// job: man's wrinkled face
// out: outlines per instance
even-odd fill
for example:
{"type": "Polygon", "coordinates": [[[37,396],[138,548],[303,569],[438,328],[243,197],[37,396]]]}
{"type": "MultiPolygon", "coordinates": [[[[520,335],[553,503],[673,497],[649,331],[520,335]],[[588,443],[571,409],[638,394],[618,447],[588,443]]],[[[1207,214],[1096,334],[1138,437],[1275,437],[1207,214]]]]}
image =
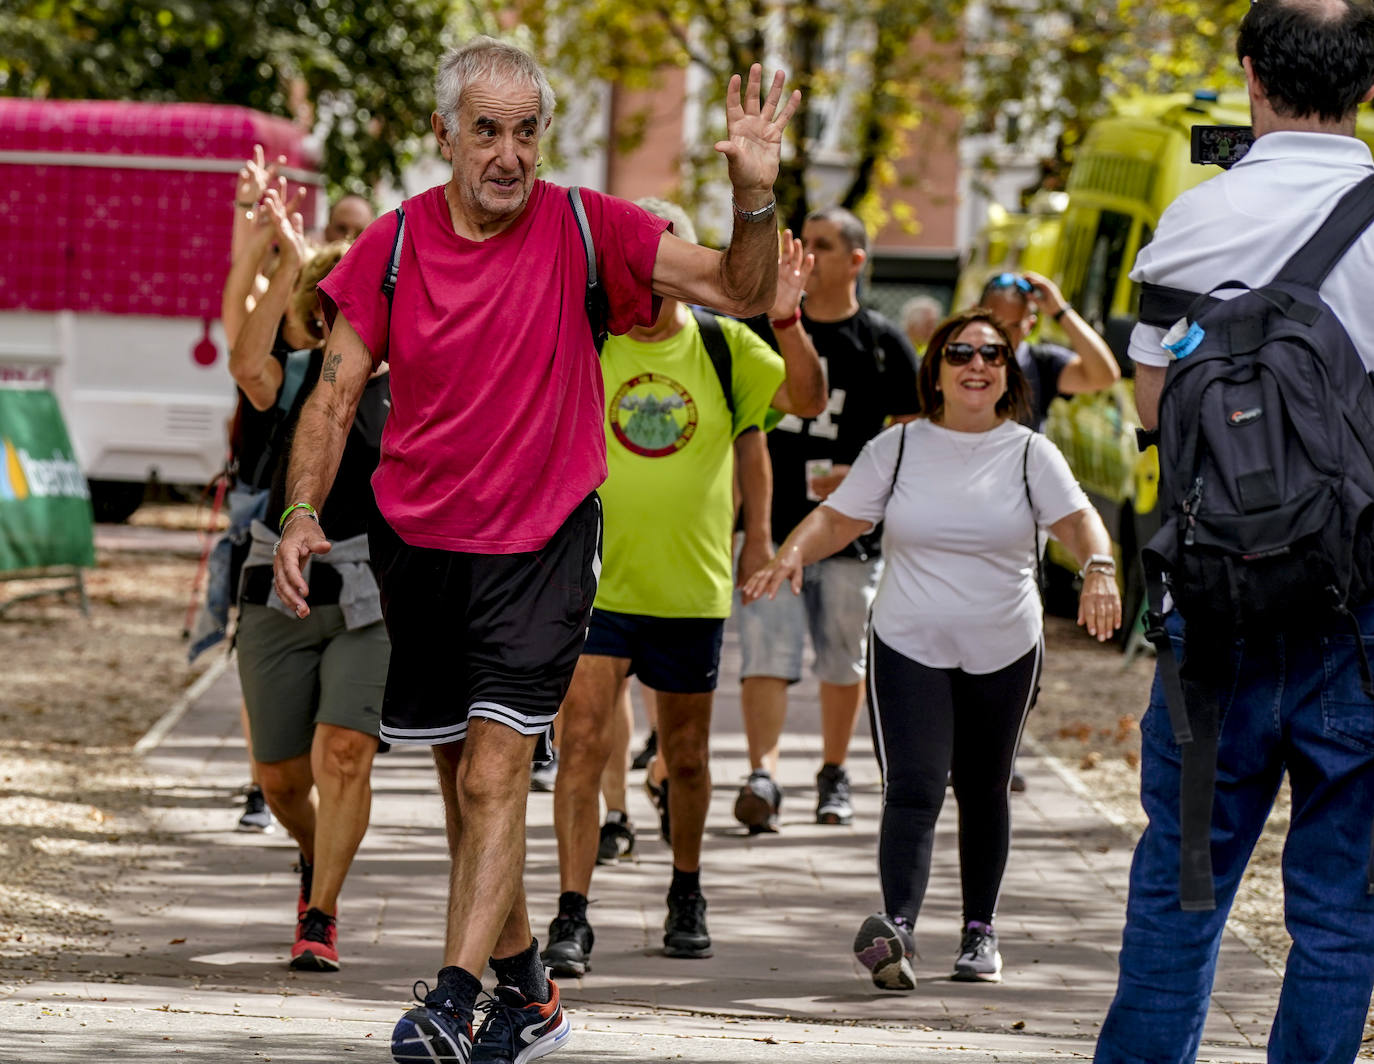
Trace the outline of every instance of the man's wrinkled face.
{"type": "Polygon", "coordinates": [[[451,162],[459,209],[480,224],[514,218],[523,209],[531,193],[535,177],[542,126],[539,116],[539,92],[535,86],[481,81],[464,88],[454,129],[440,135],[443,156],[451,162]]]}

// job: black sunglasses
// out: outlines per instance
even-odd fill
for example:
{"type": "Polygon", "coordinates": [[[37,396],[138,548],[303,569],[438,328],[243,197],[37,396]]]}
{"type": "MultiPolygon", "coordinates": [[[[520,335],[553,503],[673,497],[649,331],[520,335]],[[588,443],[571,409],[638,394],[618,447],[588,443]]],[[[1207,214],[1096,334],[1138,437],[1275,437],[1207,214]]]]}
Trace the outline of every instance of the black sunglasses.
{"type": "Polygon", "coordinates": [[[941,353],[942,359],[954,366],[962,366],[970,363],[975,353],[981,355],[984,364],[990,367],[997,367],[1005,364],[1010,355],[1010,349],[1008,345],[1000,343],[988,343],[977,346],[966,343],[957,342],[946,344],[941,353]]]}

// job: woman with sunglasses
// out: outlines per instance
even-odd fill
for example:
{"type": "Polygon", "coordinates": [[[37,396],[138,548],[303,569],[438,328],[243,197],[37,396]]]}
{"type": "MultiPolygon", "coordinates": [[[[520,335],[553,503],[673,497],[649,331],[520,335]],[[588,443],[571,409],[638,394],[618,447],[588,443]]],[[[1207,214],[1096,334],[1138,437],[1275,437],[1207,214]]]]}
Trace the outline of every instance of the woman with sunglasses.
{"type": "Polygon", "coordinates": [[[791,533],[768,565],[745,582],[744,601],[775,595],[785,582],[798,591],[804,567],[829,555],[882,521],[886,567],[870,617],[868,692],[873,739],[884,785],[878,862],[885,910],[863,921],[853,951],[881,989],[913,989],[913,928],[928,882],[936,823],[950,777],[958,808],[964,924],[953,979],[1000,982],[1002,964],[993,924],[1010,838],[1009,780],[1020,733],[1036,692],[1043,648],[1042,612],[1035,576],[1041,529],[1056,536],[1084,566],[1078,621],[1098,640],[1107,640],[1122,619],[1108,534],[1053,442],[1020,424],[1030,393],[1006,334],[987,310],[979,308],[949,318],[936,329],[917,375],[921,412],[915,421],[887,429],[867,445],[841,486],[791,533]]]}

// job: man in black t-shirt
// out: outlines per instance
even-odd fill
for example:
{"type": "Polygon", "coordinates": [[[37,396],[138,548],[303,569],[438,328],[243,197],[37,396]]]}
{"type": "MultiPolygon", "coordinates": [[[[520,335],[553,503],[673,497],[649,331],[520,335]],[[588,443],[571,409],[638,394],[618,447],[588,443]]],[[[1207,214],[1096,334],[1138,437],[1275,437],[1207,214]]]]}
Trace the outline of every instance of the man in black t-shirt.
{"type": "Polygon", "coordinates": [[[991,277],[984,287],[978,304],[991,310],[1016,347],[1016,357],[1031,386],[1033,418],[1026,426],[1042,431],[1050,404],[1056,396],[1089,393],[1107,389],[1120,378],[1120,366],[1102,337],[1067,303],[1055,282],[1042,275],[1028,271],[1022,274],[1004,273],[991,277]],[[1072,347],[1045,342],[1029,343],[1027,338],[1034,330],[1041,309],[1063,328],[1072,347]]]}
{"type": "MultiPolygon", "coordinates": [[[[899,329],[880,315],[858,305],[857,282],[867,256],[867,233],[858,218],[840,207],[813,212],[805,221],[801,240],[815,261],[802,311],[758,330],[780,347],[804,334],[811,338],[827,372],[828,402],[825,411],[813,420],[786,416],[768,436],[773,472],[772,536],[779,543],[819,501],[834,491],[863,447],[890,420],[909,420],[917,411],[914,351],[899,329]]],[[[836,555],[807,568],[801,595],[781,594],[737,609],[742,651],[741,700],[752,773],[738,795],[734,815],[753,832],[775,830],[781,793],[774,780],[786,710],[788,685],[801,680],[805,635],[809,629],[816,654],[813,669],[821,685],[823,764],[817,778],[817,823],[846,824],[853,820],[845,758],[863,696],[866,620],[881,570],[877,530],[836,555]]],[[[741,558],[741,577],[750,576],[755,560],[741,558]]]]}

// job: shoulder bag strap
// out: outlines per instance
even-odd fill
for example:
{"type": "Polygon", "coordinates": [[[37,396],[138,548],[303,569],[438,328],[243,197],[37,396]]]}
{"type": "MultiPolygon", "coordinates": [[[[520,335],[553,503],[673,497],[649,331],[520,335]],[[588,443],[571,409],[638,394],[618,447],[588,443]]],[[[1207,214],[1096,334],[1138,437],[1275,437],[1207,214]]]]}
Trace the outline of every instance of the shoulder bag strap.
{"type": "Polygon", "coordinates": [[[609,311],[605,290],[598,276],[595,247],[586,212],[578,186],[568,188],[568,198],[574,214],[586,257],[587,277],[584,303],[596,350],[600,354],[608,334],[607,323],[609,311]]]}
{"type": "Polygon", "coordinates": [[[1043,609],[1045,598],[1045,578],[1041,553],[1040,532],[1029,482],[1028,469],[1029,456],[1032,443],[1037,434],[1033,430],[1027,438],[1023,454],[1022,472],[1025,497],[1032,517],[1033,535],[1033,554],[1037,587],[1042,603],[1043,609]]]}
{"type": "Polygon", "coordinates": [[[708,354],[718,380],[732,419],[735,412],[732,381],[732,370],[733,356],[723,329],[718,318],[708,311],[698,307],[692,307],[691,312],[699,327],[703,344],[708,354]]]}

